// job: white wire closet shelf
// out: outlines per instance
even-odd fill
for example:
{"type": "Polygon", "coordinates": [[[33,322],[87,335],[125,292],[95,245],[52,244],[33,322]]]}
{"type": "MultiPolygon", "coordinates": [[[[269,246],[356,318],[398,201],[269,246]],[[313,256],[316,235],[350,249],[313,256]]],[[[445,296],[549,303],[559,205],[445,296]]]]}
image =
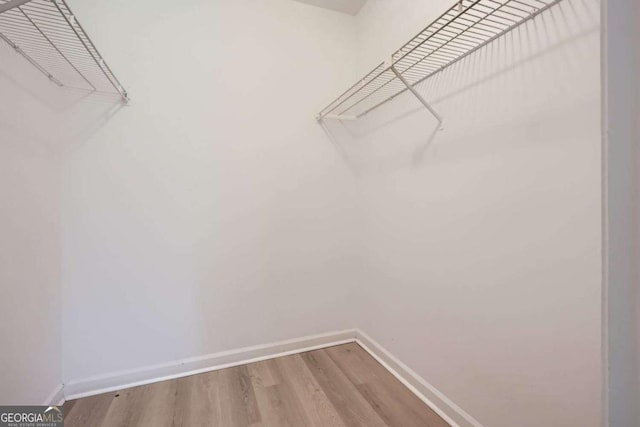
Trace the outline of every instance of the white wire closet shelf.
{"type": "Polygon", "coordinates": [[[92,91],[116,94],[120,96],[124,101],[128,101],[128,95],[64,0],[0,0],[0,38],[26,59],[51,81],[57,85],[92,91]]]}
{"type": "Polygon", "coordinates": [[[393,54],[389,63],[383,62],[332,102],[318,114],[317,119],[356,120],[406,91],[410,91],[435,117],[441,124],[442,118],[416,90],[415,86],[447,67],[453,64],[562,0],[463,0],[457,2],[428,26],[393,54]]]}

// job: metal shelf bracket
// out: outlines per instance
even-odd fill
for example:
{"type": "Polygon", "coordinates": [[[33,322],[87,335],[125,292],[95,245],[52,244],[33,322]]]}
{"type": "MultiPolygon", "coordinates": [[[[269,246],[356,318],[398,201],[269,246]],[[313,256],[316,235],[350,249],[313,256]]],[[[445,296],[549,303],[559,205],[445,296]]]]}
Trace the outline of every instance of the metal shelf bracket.
{"type": "Polygon", "coordinates": [[[418,100],[436,119],[438,122],[438,128],[442,131],[443,120],[442,116],[433,108],[415,88],[411,85],[393,65],[389,66],[393,72],[397,77],[406,87],[418,100]]]}

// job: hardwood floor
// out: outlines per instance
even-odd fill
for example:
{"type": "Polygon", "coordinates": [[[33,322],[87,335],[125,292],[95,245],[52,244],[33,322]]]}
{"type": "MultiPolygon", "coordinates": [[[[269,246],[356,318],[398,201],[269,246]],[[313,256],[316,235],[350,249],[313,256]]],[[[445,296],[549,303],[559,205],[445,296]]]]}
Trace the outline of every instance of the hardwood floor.
{"type": "Polygon", "coordinates": [[[67,402],[64,406],[66,427],[175,427],[182,426],[261,427],[300,426],[321,427],[348,427],[352,426],[381,427],[448,427],[445,422],[357,344],[351,343],[343,345],[226,369],[85,398],[67,402]]]}

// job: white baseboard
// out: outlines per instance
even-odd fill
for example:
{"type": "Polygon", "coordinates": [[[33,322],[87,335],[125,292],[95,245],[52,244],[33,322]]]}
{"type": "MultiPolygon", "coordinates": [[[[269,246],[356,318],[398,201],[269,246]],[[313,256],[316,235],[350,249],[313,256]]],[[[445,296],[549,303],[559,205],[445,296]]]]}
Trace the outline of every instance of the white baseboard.
{"type": "Polygon", "coordinates": [[[479,422],[385,349],[378,343],[361,331],[356,329],[341,331],[305,337],[217,353],[137,369],[66,382],[53,393],[48,402],[61,402],[104,393],[226,368],[352,342],[356,342],[417,396],[453,427],[484,427],[479,422]]]}
{"type": "Polygon", "coordinates": [[[123,389],[192,375],[298,353],[356,341],[356,330],[341,331],[266,344],[212,354],[131,370],[118,372],[89,378],[70,381],[64,384],[64,397],[69,400],[110,392],[123,389]]]}
{"type": "Polygon", "coordinates": [[[60,384],[56,388],[47,398],[43,404],[43,405],[50,406],[52,405],[59,406],[63,405],[65,401],[63,386],[64,385],[60,384]]]}
{"type": "Polygon", "coordinates": [[[378,343],[365,334],[361,330],[356,330],[356,342],[424,402],[453,427],[483,427],[481,423],[476,420],[442,393],[395,357],[378,343]]]}

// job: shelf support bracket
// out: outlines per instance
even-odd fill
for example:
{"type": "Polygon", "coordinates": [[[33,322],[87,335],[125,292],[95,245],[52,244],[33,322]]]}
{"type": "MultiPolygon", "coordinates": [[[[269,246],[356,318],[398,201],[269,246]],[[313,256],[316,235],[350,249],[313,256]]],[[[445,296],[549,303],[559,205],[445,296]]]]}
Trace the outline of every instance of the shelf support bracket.
{"type": "Polygon", "coordinates": [[[394,65],[390,65],[390,69],[406,87],[419,101],[437,120],[439,129],[442,129],[443,119],[440,115],[422,96],[402,75],[400,72],[398,72],[394,65]]]}
{"type": "Polygon", "coordinates": [[[0,4],[0,14],[7,11],[20,6],[27,3],[31,1],[32,0],[10,0],[9,2],[2,4],[0,4]]]}

